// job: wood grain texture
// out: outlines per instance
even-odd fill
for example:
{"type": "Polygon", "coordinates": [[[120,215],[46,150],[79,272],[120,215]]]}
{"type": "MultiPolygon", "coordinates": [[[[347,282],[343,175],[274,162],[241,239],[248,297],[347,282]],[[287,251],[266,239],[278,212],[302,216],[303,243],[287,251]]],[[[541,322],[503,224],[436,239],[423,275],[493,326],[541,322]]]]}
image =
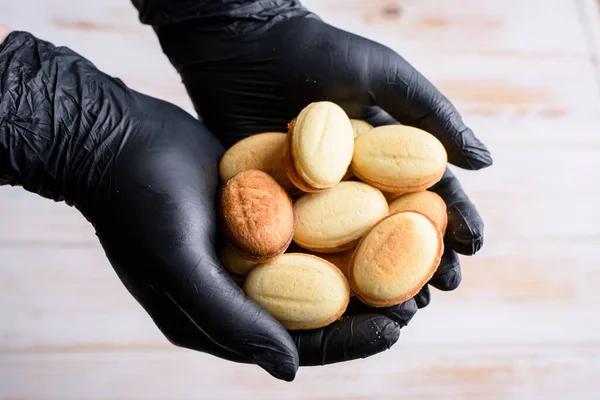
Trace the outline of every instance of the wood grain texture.
{"type": "MultiPolygon", "coordinates": [[[[320,368],[304,368],[291,385],[275,381],[256,367],[232,364],[205,355],[173,348],[163,337],[147,315],[122,286],[105,257],[92,228],[76,210],[15,188],[0,187],[0,399],[351,399],[596,399],[600,389],[600,296],[597,289],[600,284],[600,233],[599,188],[593,184],[600,179],[600,94],[598,59],[600,48],[600,13],[595,0],[508,0],[500,2],[469,0],[442,1],[438,0],[306,0],[302,3],[319,13],[326,21],[391,46],[418,68],[456,104],[467,122],[493,152],[495,166],[479,172],[455,171],[485,220],[485,246],[476,257],[463,257],[463,283],[454,293],[432,292],[432,304],[418,313],[393,349],[374,358],[320,368]]],[[[128,0],[93,2],[24,0],[19,2],[0,0],[1,23],[31,32],[56,44],[66,45],[91,59],[98,67],[142,92],[168,100],[194,113],[177,74],[162,53],[151,28],[140,25],[128,0]]]]}
{"type": "Polygon", "coordinates": [[[380,357],[350,362],[332,367],[321,367],[301,369],[294,383],[275,382],[269,377],[256,372],[257,367],[232,364],[200,354],[171,350],[142,350],[22,354],[10,354],[0,357],[0,384],[7,398],[31,398],[48,400],[140,398],[148,399],[263,400],[319,400],[342,399],[358,400],[435,399],[444,400],[467,399],[528,399],[563,400],[566,394],[577,400],[593,400],[600,389],[595,371],[600,367],[600,353],[597,348],[585,346],[566,348],[556,346],[529,348],[525,347],[457,348],[442,347],[409,349],[401,345],[396,349],[380,357]]]}
{"type": "MultiPolygon", "coordinates": [[[[508,246],[498,254],[463,259],[464,281],[459,290],[448,293],[434,292],[432,306],[420,311],[404,334],[402,342],[409,345],[461,345],[472,343],[480,345],[553,343],[574,344],[599,342],[600,318],[597,312],[598,298],[595,289],[600,283],[600,272],[589,260],[598,258],[597,245],[570,246],[576,255],[531,254],[524,257],[522,248],[512,249],[508,246]],[[444,326],[444,334],[440,335],[435,326],[444,326]]],[[[74,247],[62,248],[51,245],[34,245],[27,247],[1,246],[0,315],[12,323],[0,325],[0,352],[9,350],[32,351],[38,348],[58,349],[106,347],[118,347],[129,344],[169,346],[141,308],[128,294],[97,247],[74,247]]]]}

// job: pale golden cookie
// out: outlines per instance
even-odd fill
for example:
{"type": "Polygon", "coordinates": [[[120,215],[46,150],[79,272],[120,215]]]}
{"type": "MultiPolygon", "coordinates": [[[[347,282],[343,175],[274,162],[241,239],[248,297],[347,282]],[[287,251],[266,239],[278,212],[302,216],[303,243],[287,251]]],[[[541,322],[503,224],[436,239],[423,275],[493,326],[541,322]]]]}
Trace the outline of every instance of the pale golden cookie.
{"type": "Polygon", "coordinates": [[[225,269],[226,269],[233,274],[241,276],[246,276],[249,272],[258,262],[247,260],[237,253],[234,247],[229,243],[227,242],[219,248],[218,255],[219,260],[225,269]]]}
{"type": "Polygon", "coordinates": [[[374,128],[372,125],[367,122],[363,120],[355,119],[350,119],[351,124],[352,124],[354,136],[355,139],[361,135],[374,128]]]}
{"type": "Polygon", "coordinates": [[[382,191],[382,192],[384,195],[384,196],[388,202],[389,203],[390,203],[394,200],[403,195],[405,193],[394,193],[382,191]]]}
{"type": "Polygon", "coordinates": [[[253,169],[265,172],[273,177],[286,191],[290,191],[296,188],[289,179],[283,165],[283,154],[286,137],[286,133],[270,132],[266,132],[253,135],[245,138],[236,143],[225,152],[219,163],[219,177],[223,183],[240,172],[253,169]]]}
{"type": "Polygon", "coordinates": [[[364,303],[374,307],[385,307],[399,304],[415,296],[424,285],[429,281],[439,265],[444,246],[441,233],[429,218],[419,213],[410,211],[393,214],[387,217],[374,226],[363,238],[355,250],[348,273],[349,281],[353,292],[364,303]]]}
{"type": "Polygon", "coordinates": [[[362,236],[376,223],[387,215],[389,211],[388,204],[381,191],[362,182],[352,181],[346,181],[322,192],[306,194],[295,201],[294,206],[297,219],[294,237],[293,241],[303,248],[322,253],[341,252],[355,247],[362,236]]]}
{"type": "Polygon", "coordinates": [[[403,211],[417,211],[429,217],[435,224],[440,231],[444,234],[447,226],[447,208],[443,199],[436,193],[429,191],[424,191],[420,192],[417,192],[405,194],[398,197],[389,204],[389,212],[390,214],[403,211]]]}
{"type": "Polygon", "coordinates": [[[325,260],[312,255],[293,253],[286,253],[271,262],[257,265],[248,275],[245,279],[243,289],[246,295],[263,307],[289,330],[298,330],[315,329],[326,326],[339,319],[346,310],[350,296],[350,288],[347,280],[338,268],[325,260]]]}
{"type": "Polygon", "coordinates": [[[300,189],[306,192],[314,192],[326,189],[334,186],[342,180],[346,174],[352,158],[354,143],[354,136],[352,126],[348,117],[342,108],[331,102],[324,101],[312,103],[304,108],[295,119],[290,122],[287,142],[284,152],[284,166],[291,181],[300,189]]]}
{"type": "Polygon", "coordinates": [[[312,255],[323,259],[331,263],[339,269],[343,273],[346,278],[348,277],[348,271],[354,249],[354,248],[345,251],[333,253],[320,253],[305,249],[296,244],[297,243],[292,242],[286,251],[286,253],[299,253],[312,255]]]}
{"type": "Polygon", "coordinates": [[[447,164],[447,154],[441,142],[434,136],[422,130],[413,127],[398,125],[391,125],[374,128],[355,139],[354,152],[351,167],[354,174],[361,180],[385,192],[406,193],[420,191],[430,188],[441,179],[447,164]]]}
{"type": "MultiPolygon", "coordinates": [[[[355,140],[359,136],[372,129],[373,129],[373,126],[367,122],[363,120],[355,119],[350,119],[351,124],[353,128],[353,132],[355,140]]],[[[342,181],[346,181],[351,179],[355,177],[351,167],[349,167],[346,173],[342,179],[342,181]]]]}
{"type": "Polygon", "coordinates": [[[344,275],[344,276],[348,277],[348,272],[354,249],[350,249],[342,252],[332,253],[322,253],[310,252],[316,256],[322,258],[336,266],[344,275]]]}

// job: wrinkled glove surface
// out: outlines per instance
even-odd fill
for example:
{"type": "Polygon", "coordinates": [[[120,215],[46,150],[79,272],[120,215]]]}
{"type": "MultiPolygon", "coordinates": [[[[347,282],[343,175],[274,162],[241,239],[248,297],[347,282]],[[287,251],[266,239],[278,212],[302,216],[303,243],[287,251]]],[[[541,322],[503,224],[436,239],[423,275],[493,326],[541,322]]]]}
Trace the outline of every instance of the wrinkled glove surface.
{"type": "MultiPolygon", "coordinates": [[[[492,165],[492,158],[484,145],[463,122],[455,107],[424,77],[396,52],[378,43],[331,26],[305,8],[297,0],[132,0],[142,22],[153,26],[163,50],[179,73],[199,116],[226,147],[251,134],[269,131],[287,132],[287,124],[308,104],[315,101],[328,100],[341,105],[351,118],[365,119],[375,126],[400,123],[421,128],[433,134],[444,144],[451,164],[465,169],[476,170],[492,165]]],[[[473,255],[483,246],[484,223],[452,172],[448,169],[442,180],[431,189],[441,195],[448,207],[448,226],[445,238],[446,249],[440,266],[429,284],[441,290],[454,290],[461,282],[461,273],[458,254],[473,255]]],[[[430,296],[429,286],[425,286],[415,299],[419,307],[427,306],[430,296]]]]}
{"type": "Polygon", "coordinates": [[[293,380],[299,365],[320,365],[369,356],[389,348],[398,340],[400,329],[417,312],[415,302],[411,301],[390,311],[389,317],[371,312],[349,312],[344,318],[321,330],[289,332],[263,309],[246,297],[218,262],[215,252],[216,228],[215,202],[218,185],[217,162],[224,149],[215,136],[193,117],[176,106],[131,90],[120,81],[101,72],[89,61],[65,47],[56,47],[25,32],[12,32],[0,47],[0,185],[21,186],[29,191],[76,207],[93,226],[110,262],[122,282],[173,344],[237,362],[256,363],[279,379],[293,380]]]}

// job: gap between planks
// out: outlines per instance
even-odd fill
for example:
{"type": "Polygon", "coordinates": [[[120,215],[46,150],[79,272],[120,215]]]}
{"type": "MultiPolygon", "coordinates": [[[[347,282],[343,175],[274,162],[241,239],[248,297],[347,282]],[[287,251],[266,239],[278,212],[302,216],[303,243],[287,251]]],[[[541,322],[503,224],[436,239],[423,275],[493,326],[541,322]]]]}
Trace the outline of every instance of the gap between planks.
{"type": "Polygon", "coordinates": [[[574,399],[581,400],[596,399],[600,386],[597,376],[600,365],[600,353],[597,349],[565,348],[548,347],[542,351],[534,348],[458,349],[451,347],[430,351],[423,349],[407,349],[402,353],[387,352],[370,358],[321,367],[301,368],[294,382],[290,383],[276,381],[254,365],[230,363],[207,355],[175,350],[167,352],[138,352],[107,354],[10,355],[0,358],[0,397],[48,399],[94,398],[197,399],[286,399],[395,400],[399,398],[448,400],[465,399],[574,399]]]}
{"type": "Polygon", "coordinates": [[[589,58],[594,70],[595,76],[595,81],[599,98],[600,96],[600,9],[598,0],[574,0],[580,18],[582,22],[582,28],[583,28],[589,53],[589,58]]]}

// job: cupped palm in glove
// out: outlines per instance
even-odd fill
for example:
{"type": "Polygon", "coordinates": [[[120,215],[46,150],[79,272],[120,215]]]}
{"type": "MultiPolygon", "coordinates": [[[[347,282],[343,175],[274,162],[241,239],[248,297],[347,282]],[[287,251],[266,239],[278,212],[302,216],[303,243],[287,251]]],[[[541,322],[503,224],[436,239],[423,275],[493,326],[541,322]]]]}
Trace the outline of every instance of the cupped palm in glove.
{"type": "MultiPolygon", "coordinates": [[[[321,365],[365,357],[386,350],[398,340],[400,330],[418,310],[414,300],[376,313],[370,309],[350,309],[342,319],[322,329],[289,332],[265,310],[246,297],[220,264],[215,253],[217,223],[215,203],[218,184],[217,163],[225,148],[200,122],[176,106],[131,90],[120,81],[101,72],[90,62],[68,48],[55,46],[28,33],[14,31],[0,45],[0,185],[21,186],[29,191],[76,207],[93,226],[111,264],[123,283],[172,343],[232,361],[257,364],[279,379],[293,380],[299,365],[321,365]]],[[[240,122],[241,115],[236,111],[232,121],[240,122]]],[[[217,119],[230,112],[219,109],[217,119]]],[[[445,185],[458,191],[452,180],[445,185]]],[[[249,124],[257,117],[249,115],[249,124]]]]}
{"type": "MultiPolygon", "coordinates": [[[[331,26],[305,8],[296,0],[201,0],[189,1],[131,0],[139,11],[141,22],[153,25],[163,50],[179,73],[199,116],[226,147],[249,135],[272,131],[287,132],[287,125],[308,103],[325,100],[339,104],[351,118],[364,119],[376,126],[399,123],[420,128],[436,136],[447,149],[449,163],[465,169],[476,170],[492,165],[490,152],[465,124],[454,106],[435,87],[396,52],[378,43],[331,26]]],[[[473,255],[483,246],[483,221],[452,172],[447,170],[442,180],[431,189],[445,200],[448,211],[448,225],[445,237],[445,251],[440,265],[430,284],[441,290],[453,290],[460,284],[461,276],[458,254],[473,255]]],[[[415,298],[419,308],[429,304],[430,293],[427,284],[415,298]]],[[[353,306],[366,308],[359,304],[353,306]]]]}

